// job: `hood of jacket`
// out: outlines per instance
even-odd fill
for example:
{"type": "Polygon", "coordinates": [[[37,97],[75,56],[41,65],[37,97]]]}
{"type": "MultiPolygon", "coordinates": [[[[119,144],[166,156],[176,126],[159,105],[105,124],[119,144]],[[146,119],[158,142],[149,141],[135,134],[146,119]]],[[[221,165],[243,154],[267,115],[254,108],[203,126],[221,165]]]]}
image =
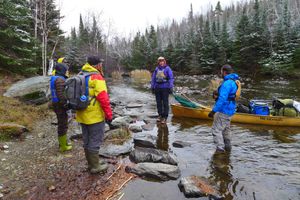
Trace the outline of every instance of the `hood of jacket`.
{"type": "Polygon", "coordinates": [[[86,63],[82,68],[82,71],[85,72],[99,72],[97,69],[90,65],[91,64],[86,63]]]}
{"type": "Polygon", "coordinates": [[[229,74],[224,77],[224,81],[231,79],[234,80],[239,80],[239,76],[235,73],[230,73],[232,74],[229,74]]]}

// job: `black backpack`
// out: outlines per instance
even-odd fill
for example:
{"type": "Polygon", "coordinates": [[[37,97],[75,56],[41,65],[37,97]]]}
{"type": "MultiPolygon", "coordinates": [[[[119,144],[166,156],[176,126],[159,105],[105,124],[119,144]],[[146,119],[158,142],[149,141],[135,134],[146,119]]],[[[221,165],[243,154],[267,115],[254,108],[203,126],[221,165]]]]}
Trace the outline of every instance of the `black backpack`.
{"type": "Polygon", "coordinates": [[[68,107],[71,109],[76,110],[82,110],[88,107],[90,103],[95,97],[89,98],[89,89],[88,84],[89,78],[92,74],[96,74],[96,72],[94,73],[80,73],[77,75],[66,80],[65,85],[65,92],[67,100],[68,107]]]}

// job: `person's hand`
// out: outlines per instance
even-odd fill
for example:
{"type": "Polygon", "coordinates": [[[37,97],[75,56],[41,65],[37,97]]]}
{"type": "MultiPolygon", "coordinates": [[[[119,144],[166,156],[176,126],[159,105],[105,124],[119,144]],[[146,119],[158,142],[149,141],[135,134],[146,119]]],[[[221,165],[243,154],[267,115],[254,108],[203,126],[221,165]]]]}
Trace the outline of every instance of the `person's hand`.
{"type": "Polygon", "coordinates": [[[53,102],[51,100],[48,104],[48,108],[53,110],[54,109],[53,102]]]}
{"type": "Polygon", "coordinates": [[[214,90],[212,96],[215,101],[218,97],[218,91],[215,90],[215,92],[214,90]]]}
{"type": "Polygon", "coordinates": [[[70,110],[70,105],[67,103],[66,102],[63,106],[65,109],[70,110]]]}
{"type": "Polygon", "coordinates": [[[213,112],[212,110],[208,115],[209,118],[213,118],[215,114],[214,110],[213,112]]]}
{"type": "Polygon", "coordinates": [[[173,88],[169,88],[169,94],[173,94],[173,88]]]}
{"type": "Polygon", "coordinates": [[[105,122],[109,125],[111,125],[112,121],[112,119],[106,119],[105,122]]]}

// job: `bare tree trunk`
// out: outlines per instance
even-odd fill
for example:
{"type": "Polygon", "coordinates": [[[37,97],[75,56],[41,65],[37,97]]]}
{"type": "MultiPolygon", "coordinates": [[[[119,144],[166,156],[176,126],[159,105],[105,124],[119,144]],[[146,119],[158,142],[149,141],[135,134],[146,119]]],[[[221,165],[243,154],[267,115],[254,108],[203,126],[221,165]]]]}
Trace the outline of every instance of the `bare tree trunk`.
{"type": "Polygon", "coordinates": [[[34,38],[37,39],[37,35],[38,21],[38,0],[36,0],[35,3],[35,25],[34,38]]]}
{"type": "Polygon", "coordinates": [[[47,0],[44,0],[44,4],[43,13],[44,11],[43,20],[42,30],[43,34],[43,46],[42,44],[43,48],[42,50],[43,70],[43,76],[46,76],[47,74],[47,39],[48,35],[47,26],[47,0]]]}
{"type": "Polygon", "coordinates": [[[42,67],[43,77],[44,75],[44,61],[45,55],[44,57],[45,51],[44,50],[45,46],[44,48],[45,44],[45,41],[44,32],[42,32],[42,45],[41,43],[42,47],[42,67]]]}

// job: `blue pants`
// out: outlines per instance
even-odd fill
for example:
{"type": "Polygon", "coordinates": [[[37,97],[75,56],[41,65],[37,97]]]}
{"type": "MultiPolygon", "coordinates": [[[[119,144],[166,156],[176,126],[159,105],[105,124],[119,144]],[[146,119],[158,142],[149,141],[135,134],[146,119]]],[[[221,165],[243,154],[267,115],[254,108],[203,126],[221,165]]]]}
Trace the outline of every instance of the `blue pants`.
{"type": "Polygon", "coordinates": [[[103,141],[104,134],[105,130],[105,122],[99,122],[101,123],[90,124],[92,125],[81,124],[82,129],[83,145],[84,149],[88,150],[90,152],[94,153],[98,153],[100,148],[100,146],[103,141]]]}
{"type": "Polygon", "coordinates": [[[155,94],[157,106],[157,108],[159,116],[160,116],[166,119],[168,118],[169,110],[169,89],[167,88],[156,88],[155,90],[155,94]]]}

